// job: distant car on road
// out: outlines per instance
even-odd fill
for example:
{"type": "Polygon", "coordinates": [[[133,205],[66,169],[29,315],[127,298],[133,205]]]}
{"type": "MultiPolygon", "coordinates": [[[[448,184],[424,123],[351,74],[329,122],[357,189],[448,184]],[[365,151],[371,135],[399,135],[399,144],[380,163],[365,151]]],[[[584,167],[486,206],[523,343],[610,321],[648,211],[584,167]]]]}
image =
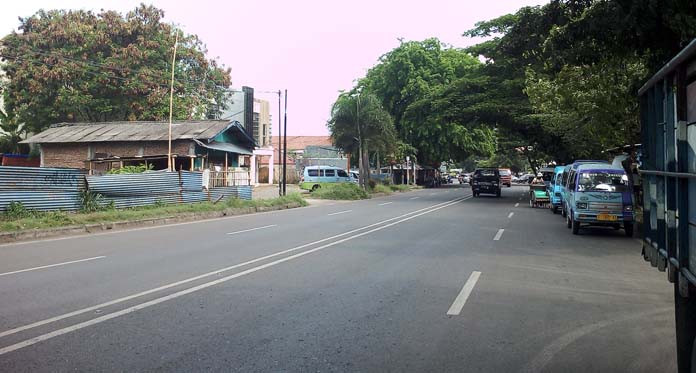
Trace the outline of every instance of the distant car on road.
{"type": "Polygon", "coordinates": [[[496,195],[499,198],[501,195],[500,174],[498,168],[478,168],[473,175],[472,188],[473,196],[476,197],[483,193],[496,195]]]}
{"type": "Polygon", "coordinates": [[[459,177],[460,184],[466,184],[470,183],[470,176],[467,174],[461,174],[459,177]]]}
{"type": "Polygon", "coordinates": [[[535,175],[533,174],[524,174],[518,178],[517,182],[523,184],[529,184],[535,177],[535,175]]]}
{"type": "Polygon", "coordinates": [[[512,173],[510,169],[506,168],[501,168],[499,169],[500,175],[500,180],[501,184],[506,185],[511,188],[512,178],[512,173]]]}

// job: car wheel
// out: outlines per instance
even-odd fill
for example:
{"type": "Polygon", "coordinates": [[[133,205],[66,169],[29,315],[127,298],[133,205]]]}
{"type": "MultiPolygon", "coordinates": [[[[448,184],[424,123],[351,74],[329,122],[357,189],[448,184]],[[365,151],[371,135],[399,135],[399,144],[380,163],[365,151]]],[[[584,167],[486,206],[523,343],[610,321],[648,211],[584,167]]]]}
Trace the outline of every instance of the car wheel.
{"type": "Polygon", "coordinates": [[[611,227],[615,230],[619,230],[621,228],[620,225],[616,224],[618,225],[614,225],[611,227]]]}
{"type": "Polygon", "coordinates": [[[496,194],[496,197],[500,198],[501,196],[501,190],[499,189],[496,194]]]}
{"type": "Polygon", "coordinates": [[[567,228],[571,228],[572,226],[571,218],[572,214],[572,212],[567,212],[566,215],[566,222],[567,228]]]}
{"type": "Polygon", "coordinates": [[[572,233],[575,235],[579,235],[580,223],[573,218],[571,215],[571,219],[572,233]]]}
{"type": "Polygon", "coordinates": [[[633,233],[634,227],[633,223],[624,223],[624,225],[625,235],[628,237],[633,237],[633,233]]]}
{"type": "Polygon", "coordinates": [[[558,208],[557,206],[553,206],[551,209],[551,210],[554,215],[557,214],[558,214],[558,208]]]}

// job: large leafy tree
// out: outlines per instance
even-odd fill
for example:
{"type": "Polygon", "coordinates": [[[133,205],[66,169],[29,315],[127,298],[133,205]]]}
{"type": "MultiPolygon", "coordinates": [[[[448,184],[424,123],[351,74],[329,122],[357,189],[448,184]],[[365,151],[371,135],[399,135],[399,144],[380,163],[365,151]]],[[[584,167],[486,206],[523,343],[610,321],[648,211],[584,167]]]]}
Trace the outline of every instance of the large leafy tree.
{"type": "Polygon", "coordinates": [[[374,94],[351,91],[341,94],[333,105],[328,126],[334,145],[340,149],[352,154],[360,154],[360,184],[364,186],[369,178],[369,152],[380,152],[384,154],[394,151],[396,143],[396,134],[391,116],[383,107],[380,101],[374,94]]]}
{"type": "Polygon", "coordinates": [[[422,41],[402,41],[399,46],[381,57],[379,63],[370,70],[367,75],[359,84],[375,94],[394,119],[396,129],[402,142],[413,147],[420,163],[434,165],[442,161],[454,158],[461,159],[472,153],[488,152],[490,143],[490,131],[468,118],[462,120],[455,115],[456,108],[449,107],[451,100],[437,98],[439,93],[459,79],[476,73],[480,61],[463,51],[443,44],[438,40],[433,38],[422,41]]]}
{"type": "Polygon", "coordinates": [[[224,101],[225,89],[230,83],[230,71],[205,58],[206,49],[197,36],[183,34],[179,29],[162,21],[165,12],[151,6],[141,5],[134,10],[123,15],[113,11],[103,11],[98,14],[86,11],[42,10],[29,17],[20,19],[19,31],[5,36],[0,43],[0,55],[4,62],[3,68],[8,79],[2,86],[6,108],[27,126],[28,131],[37,132],[54,122],[130,120],[162,120],[169,117],[169,75],[176,35],[179,36],[175,69],[175,94],[173,115],[177,120],[205,116],[211,103],[224,101]]]}

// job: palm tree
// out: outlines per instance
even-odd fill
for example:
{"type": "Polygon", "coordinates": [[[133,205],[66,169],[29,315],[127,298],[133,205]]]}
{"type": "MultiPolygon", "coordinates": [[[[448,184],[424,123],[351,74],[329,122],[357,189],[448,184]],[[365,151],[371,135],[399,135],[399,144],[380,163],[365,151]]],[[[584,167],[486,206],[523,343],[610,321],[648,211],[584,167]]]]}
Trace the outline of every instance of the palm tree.
{"type": "Polygon", "coordinates": [[[332,108],[331,117],[327,125],[330,131],[333,145],[345,152],[353,154],[357,151],[359,155],[360,185],[365,188],[369,180],[369,151],[379,151],[383,154],[394,145],[396,138],[396,133],[392,119],[388,112],[383,108],[378,98],[374,94],[354,92],[341,93],[332,108]]]}

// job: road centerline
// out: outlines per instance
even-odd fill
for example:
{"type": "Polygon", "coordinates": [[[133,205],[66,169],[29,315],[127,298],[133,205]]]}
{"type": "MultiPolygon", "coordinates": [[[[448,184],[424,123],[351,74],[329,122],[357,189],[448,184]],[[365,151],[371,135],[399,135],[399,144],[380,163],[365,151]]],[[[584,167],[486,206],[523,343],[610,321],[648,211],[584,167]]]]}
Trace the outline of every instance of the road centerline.
{"type": "Polygon", "coordinates": [[[388,205],[394,203],[392,202],[384,202],[386,203],[381,203],[377,205],[379,206],[383,206],[388,205]]]}
{"type": "Polygon", "coordinates": [[[464,285],[447,312],[447,315],[454,316],[459,315],[478,280],[481,274],[481,271],[473,271],[467,281],[464,285]]]}
{"type": "Polygon", "coordinates": [[[348,213],[352,212],[354,210],[346,210],[344,211],[336,212],[327,214],[327,216],[331,216],[336,215],[348,213]]]}
{"type": "Polygon", "coordinates": [[[102,259],[106,258],[106,256],[97,256],[99,257],[94,257],[83,259],[65,262],[42,266],[13,271],[4,273],[0,273],[0,276],[10,275],[20,273],[32,271],[49,268],[67,265],[77,263],[95,260],[102,259]]]}
{"type": "Polygon", "coordinates": [[[228,235],[233,235],[241,233],[249,232],[258,230],[270,228],[278,226],[274,224],[273,225],[269,225],[255,228],[247,229],[233,232],[225,233],[228,235]]]}
{"type": "Polygon", "coordinates": [[[514,212],[510,212],[508,216],[508,218],[512,218],[512,217],[514,214],[514,212]]]}
{"type": "Polygon", "coordinates": [[[518,207],[519,207],[519,203],[517,203],[513,206],[518,207]]]}
{"type": "Polygon", "coordinates": [[[495,241],[499,241],[502,236],[505,230],[501,228],[498,231],[493,239],[495,241]]]}
{"type": "Polygon", "coordinates": [[[421,197],[415,196],[417,197],[412,197],[408,199],[412,200],[418,199],[421,197]]]}

